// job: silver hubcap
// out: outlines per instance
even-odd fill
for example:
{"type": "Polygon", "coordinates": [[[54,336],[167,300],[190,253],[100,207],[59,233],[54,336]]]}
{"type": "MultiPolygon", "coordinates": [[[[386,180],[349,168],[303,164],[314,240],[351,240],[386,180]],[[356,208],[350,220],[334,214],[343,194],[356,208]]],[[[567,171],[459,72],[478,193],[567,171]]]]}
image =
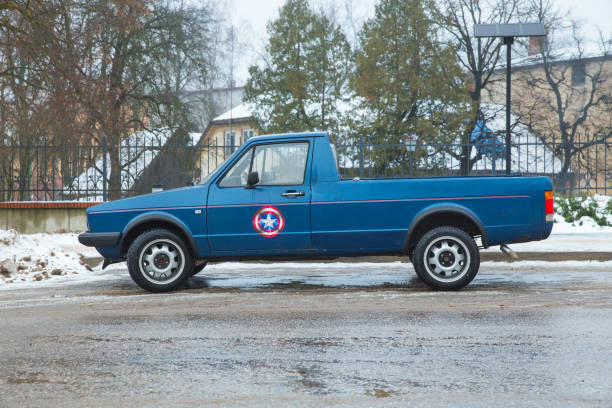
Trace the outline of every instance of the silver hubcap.
{"type": "Polygon", "coordinates": [[[151,242],[141,251],[139,259],[139,264],[145,278],[154,283],[161,283],[166,284],[174,281],[179,277],[184,267],[184,255],[182,250],[179,245],[172,241],[167,239],[159,239],[151,242]]]}
{"type": "Polygon", "coordinates": [[[463,242],[451,236],[443,236],[435,239],[428,245],[425,251],[424,265],[430,276],[439,281],[446,282],[452,282],[457,280],[464,276],[469,269],[470,261],[469,251],[463,242]]]}

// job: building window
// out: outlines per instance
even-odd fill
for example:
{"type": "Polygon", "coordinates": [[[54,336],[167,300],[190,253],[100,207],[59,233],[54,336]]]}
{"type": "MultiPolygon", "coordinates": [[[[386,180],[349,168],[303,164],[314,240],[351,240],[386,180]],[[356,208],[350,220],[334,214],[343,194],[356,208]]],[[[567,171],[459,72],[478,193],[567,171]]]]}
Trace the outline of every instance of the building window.
{"type": "Polygon", "coordinates": [[[230,155],[234,152],[236,146],[235,141],[235,132],[233,131],[231,132],[227,131],[229,132],[225,132],[225,153],[226,157],[230,155]]]}
{"type": "Polygon", "coordinates": [[[243,130],[243,142],[245,142],[249,139],[254,136],[254,131],[251,129],[247,129],[249,130],[243,130]]]}
{"type": "Polygon", "coordinates": [[[572,64],[572,74],[571,79],[573,87],[574,86],[584,85],[586,76],[586,66],[584,61],[577,61],[572,64]]]}

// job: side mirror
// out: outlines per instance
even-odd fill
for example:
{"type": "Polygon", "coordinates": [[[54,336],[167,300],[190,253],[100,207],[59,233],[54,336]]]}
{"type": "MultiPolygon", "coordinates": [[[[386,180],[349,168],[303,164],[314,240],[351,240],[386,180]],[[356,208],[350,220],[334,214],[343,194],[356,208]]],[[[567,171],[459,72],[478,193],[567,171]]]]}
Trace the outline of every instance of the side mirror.
{"type": "Polygon", "coordinates": [[[247,180],[247,184],[246,188],[254,188],[255,185],[259,183],[260,180],[259,179],[258,172],[254,171],[256,172],[253,172],[249,173],[247,180]]]}

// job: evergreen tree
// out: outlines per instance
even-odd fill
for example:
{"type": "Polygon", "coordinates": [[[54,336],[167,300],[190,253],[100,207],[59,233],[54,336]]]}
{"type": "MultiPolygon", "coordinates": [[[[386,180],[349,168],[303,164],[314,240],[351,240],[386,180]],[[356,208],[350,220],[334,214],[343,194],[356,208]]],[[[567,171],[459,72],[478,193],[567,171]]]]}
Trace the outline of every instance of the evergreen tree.
{"type": "Polygon", "coordinates": [[[348,93],[348,81],[351,65],[351,54],[350,47],[339,26],[323,15],[313,11],[306,0],[288,0],[281,9],[278,19],[268,24],[269,43],[266,47],[265,67],[253,66],[249,69],[250,77],[245,88],[245,101],[254,105],[254,116],[258,126],[262,131],[271,133],[278,132],[320,130],[336,132],[342,122],[343,99],[348,93]]]}
{"type": "Polygon", "coordinates": [[[426,10],[426,0],[381,0],[376,7],[375,16],[366,22],[360,34],[360,46],[356,59],[357,71],[353,86],[358,95],[362,96],[361,108],[364,113],[355,128],[356,134],[367,135],[366,144],[397,144],[399,148],[391,149],[371,148],[367,153],[369,164],[376,166],[377,174],[405,174],[408,162],[406,149],[402,148],[407,136],[416,134],[419,144],[428,143],[429,149],[420,148],[414,153],[417,158],[427,156],[420,163],[428,162],[433,166],[432,161],[443,156],[436,154],[440,143],[457,142],[466,124],[465,120],[469,106],[469,95],[467,87],[467,77],[463,75],[458,64],[455,50],[443,44],[438,38],[432,21],[426,10]]]}

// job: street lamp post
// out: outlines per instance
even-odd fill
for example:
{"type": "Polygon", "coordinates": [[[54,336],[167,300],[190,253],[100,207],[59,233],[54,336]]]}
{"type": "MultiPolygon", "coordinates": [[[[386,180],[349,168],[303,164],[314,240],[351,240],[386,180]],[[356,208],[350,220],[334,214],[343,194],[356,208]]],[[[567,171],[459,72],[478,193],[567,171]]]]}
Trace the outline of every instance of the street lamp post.
{"type": "Polygon", "coordinates": [[[418,137],[415,135],[410,135],[406,137],[405,145],[406,143],[406,148],[409,153],[409,176],[412,177],[413,169],[413,154],[416,148],[417,141],[418,137]]]}
{"type": "Polygon", "coordinates": [[[511,133],[510,129],[511,107],[511,48],[515,37],[542,37],[546,36],[546,31],[543,23],[527,23],[525,24],[476,24],[474,27],[474,34],[476,38],[489,37],[502,37],[506,47],[506,133],[505,137],[506,149],[506,174],[510,174],[511,170],[511,133]]]}

